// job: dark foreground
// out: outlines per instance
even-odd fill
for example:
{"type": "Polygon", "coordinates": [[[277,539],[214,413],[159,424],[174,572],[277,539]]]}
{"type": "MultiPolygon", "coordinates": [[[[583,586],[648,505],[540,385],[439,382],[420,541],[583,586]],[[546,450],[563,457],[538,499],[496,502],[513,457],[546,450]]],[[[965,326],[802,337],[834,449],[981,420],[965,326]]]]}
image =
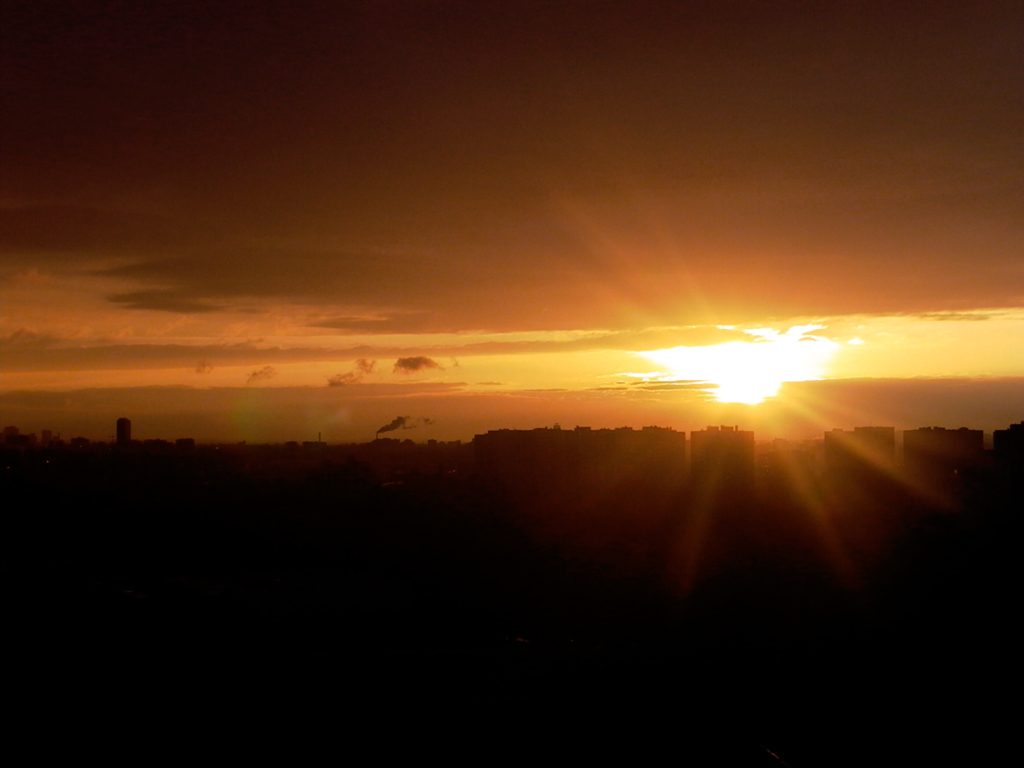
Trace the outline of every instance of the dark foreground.
{"type": "Polygon", "coordinates": [[[4,453],[4,556],[10,623],[25,718],[66,734],[74,731],[130,751],[128,734],[148,734],[169,749],[201,734],[217,734],[233,756],[283,743],[293,757],[316,744],[332,744],[336,758],[372,748],[377,760],[404,757],[492,762],[501,759],[672,761],[686,765],[838,765],[993,764],[1013,741],[1012,671],[1017,663],[1019,472],[990,466],[942,497],[881,478],[835,478],[797,496],[781,488],[710,498],[679,482],[622,488],[597,498],[520,493],[456,473],[416,476],[385,485],[360,463],[322,460],[291,463],[218,456],[9,451],[4,453]]]}

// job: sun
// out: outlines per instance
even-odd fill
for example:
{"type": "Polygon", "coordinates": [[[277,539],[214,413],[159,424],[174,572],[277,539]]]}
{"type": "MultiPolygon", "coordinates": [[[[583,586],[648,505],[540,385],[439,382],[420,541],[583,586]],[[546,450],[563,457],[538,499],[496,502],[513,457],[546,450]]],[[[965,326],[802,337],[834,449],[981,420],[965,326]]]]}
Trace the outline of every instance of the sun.
{"type": "Polygon", "coordinates": [[[660,380],[667,381],[682,380],[708,382],[707,390],[718,402],[757,404],[776,395],[783,382],[815,380],[822,377],[827,363],[840,346],[837,342],[810,333],[825,327],[818,325],[793,326],[784,332],[769,328],[743,331],[753,337],[748,341],[735,341],[700,347],[678,347],[637,353],[666,368],[670,374],[660,380]]]}

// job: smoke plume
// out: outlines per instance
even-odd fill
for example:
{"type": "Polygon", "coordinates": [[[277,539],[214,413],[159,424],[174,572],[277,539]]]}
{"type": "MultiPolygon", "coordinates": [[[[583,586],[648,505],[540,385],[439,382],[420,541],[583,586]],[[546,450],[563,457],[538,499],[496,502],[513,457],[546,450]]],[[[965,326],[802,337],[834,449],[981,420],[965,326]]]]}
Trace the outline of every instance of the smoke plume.
{"type": "Polygon", "coordinates": [[[376,434],[393,431],[399,429],[406,429],[411,427],[406,425],[410,423],[410,417],[406,416],[398,416],[387,424],[378,429],[376,434]]]}
{"type": "Polygon", "coordinates": [[[361,382],[364,376],[373,373],[375,368],[376,360],[369,360],[364,358],[356,359],[355,366],[355,370],[347,373],[338,374],[327,378],[328,387],[339,387],[361,382]]]}
{"type": "Polygon", "coordinates": [[[437,422],[433,419],[425,417],[421,417],[414,419],[409,416],[398,416],[390,422],[377,430],[376,435],[400,429],[413,429],[420,425],[427,426],[432,426],[437,422]]]}
{"type": "Polygon", "coordinates": [[[362,377],[360,374],[353,372],[338,374],[327,378],[328,387],[338,387],[358,383],[362,377]]]}
{"type": "Polygon", "coordinates": [[[272,378],[276,375],[276,369],[268,365],[259,370],[252,372],[248,377],[246,383],[247,384],[254,382],[263,381],[272,378]]]}

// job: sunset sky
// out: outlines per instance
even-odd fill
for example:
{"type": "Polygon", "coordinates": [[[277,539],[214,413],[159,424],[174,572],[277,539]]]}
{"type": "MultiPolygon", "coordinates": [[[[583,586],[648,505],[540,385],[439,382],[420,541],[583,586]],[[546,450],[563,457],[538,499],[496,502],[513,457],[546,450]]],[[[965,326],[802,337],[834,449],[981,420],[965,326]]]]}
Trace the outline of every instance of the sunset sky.
{"type": "Polygon", "coordinates": [[[1024,417],[1024,3],[1009,2],[387,2],[61,2],[5,0],[2,7],[2,104],[0,110],[0,402],[3,424],[109,440],[117,416],[132,418],[134,436],[215,440],[366,440],[398,414],[433,420],[400,437],[454,439],[501,427],[661,425],[687,430],[736,422],[764,437],[819,437],[822,429],[869,424],[1001,428],[1024,417]]]}

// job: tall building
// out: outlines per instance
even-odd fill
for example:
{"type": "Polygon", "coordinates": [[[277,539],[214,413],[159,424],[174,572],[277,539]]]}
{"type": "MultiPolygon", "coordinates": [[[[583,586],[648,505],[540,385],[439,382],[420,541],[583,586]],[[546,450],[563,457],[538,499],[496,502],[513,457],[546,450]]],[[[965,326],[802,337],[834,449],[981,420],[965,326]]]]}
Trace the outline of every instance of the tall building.
{"type": "Polygon", "coordinates": [[[593,429],[586,427],[564,430],[556,427],[527,430],[502,429],[475,436],[473,443],[476,469],[481,476],[501,481],[509,487],[528,492],[549,491],[598,492],[642,479],[663,481],[667,478],[681,481],[685,474],[686,435],[667,428],[645,427],[639,431],[628,427],[613,429],[593,429]]]}
{"type": "Polygon", "coordinates": [[[865,472],[888,472],[895,466],[895,428],[880,426],[855,427],[851,432],[836,428],[824,434],[824,458],[826,470],[834,474],[861,474],[865,472]]]}
{"type": "Polygon", "coordinates": [[[993,449],[998,460],[1024,460],[1024,420],[1023,422],[1011,424],[1006,430],[994,430],[993,435],[993,449]]]}
{"type": "Polygon", "coordinates": [[[940,427],[925,427],[920,429],[904,431],[904,465],[908,473],[917,478],[929,481],[948,481],[963,470],[976,465],[982,459],[984,448],[983,431],[962,427],[958,429],[947,429],[940,427]]]}
{"type": "Polygon", "coordinates": [[[723,491],[747,491],[753,488],[755,476],[755,444],[753,431],[740,431],[737,426],[709,426],[704,430],[691,432],[691,479],[696,486],[711,489],[716,493],[723,491]]]}
{"type": "Polygon", "coordinates": [[[118,446],[128,446],[131,442],[131,423],[129,419],[122,417],[117,420],[116,425],[116,441],[118,446]]]}

